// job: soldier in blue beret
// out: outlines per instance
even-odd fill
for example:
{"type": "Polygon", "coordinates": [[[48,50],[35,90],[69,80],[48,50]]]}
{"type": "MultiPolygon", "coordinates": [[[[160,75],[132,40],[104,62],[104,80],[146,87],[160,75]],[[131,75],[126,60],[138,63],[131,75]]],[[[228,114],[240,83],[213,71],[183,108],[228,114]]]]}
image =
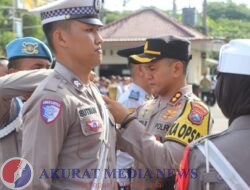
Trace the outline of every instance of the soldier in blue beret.
{"type": "MultiPolygon", "coordinates": [[[[42,42],[35,38],[29,37],[12,40],[6,47],[7,57],[9,62],[7,66],[8,67],[7,72],[8,74],[0,78],[0,166],[9,159],[15,157],[20,156],[21,148],[21,133],[20,126],[22,122],[22,118],[21,114],[23,105],[23,101],[25,101],[35,89],[42,80],[47,77],[49,72],[46,68],[49,68],[52,57],[51,53],[47,46],[42,42]],[[33,70],[38,69],[40,70],[33,70]]],[[[0,189],[2,190],[9,189],[0,181],[0,189]]]]}
{"type": "Polygon", "coordinates": [[[48,47],[41,41],[35,38],[31,37],[24,37],[26,38],[22,38],[16,39],[12,41],[6,46],[7,58],[9,61],[8,68],[10,73],[22,70],[28,70],[45,68],[49,68],[50,65],[52,61],[52,55],[48,47]]]}

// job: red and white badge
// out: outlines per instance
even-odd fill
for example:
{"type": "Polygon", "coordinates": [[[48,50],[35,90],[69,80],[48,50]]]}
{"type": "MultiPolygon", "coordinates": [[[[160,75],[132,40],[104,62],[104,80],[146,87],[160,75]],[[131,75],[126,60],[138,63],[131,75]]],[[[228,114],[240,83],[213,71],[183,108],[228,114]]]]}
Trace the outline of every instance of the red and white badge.
{"type": "Polygon", "coordinates": [[[191,103],[191,112],[189,113],[188,118],[192,123],[197,125],[201,125],[202,122],[204,118],[208,113],[208,110],[201,105],[197,103],[191,103]]]}
{"type": "Polygon", "coordinates": [[[88,122],[87,123],[88,128],[89,126],[90,131],[97,132],[101,129],[101,123],[97,120],[93,120],[88,122]]]}

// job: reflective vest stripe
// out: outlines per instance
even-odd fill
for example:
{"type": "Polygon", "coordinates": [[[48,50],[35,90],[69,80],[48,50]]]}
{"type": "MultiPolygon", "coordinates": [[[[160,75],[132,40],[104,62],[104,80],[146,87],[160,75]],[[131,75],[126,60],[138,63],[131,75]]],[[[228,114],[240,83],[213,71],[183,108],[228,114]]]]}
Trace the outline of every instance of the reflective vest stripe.
{"type": "Polygon", "coordinates": [[[238,173],[223,155],[220,151],[210,140],[206,139],[205,138],[205,143],[204,143],[197,145],[197,146],[202,153],[208,160],[207,164],[206,162],[206,167],[210,167],[209,166],[209,161],[213,167],[217,171],[227,184],[232,190],[250,190],[249,186],[247,184],[241,177],[238,173]]]}

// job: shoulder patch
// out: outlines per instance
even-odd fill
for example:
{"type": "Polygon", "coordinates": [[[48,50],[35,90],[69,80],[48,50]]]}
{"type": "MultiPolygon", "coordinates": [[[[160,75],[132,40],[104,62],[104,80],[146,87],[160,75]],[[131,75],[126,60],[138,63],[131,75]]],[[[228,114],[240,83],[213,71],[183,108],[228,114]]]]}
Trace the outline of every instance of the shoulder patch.
{"type": "Polygon", "coordinates": [[[193,124],[197,125],[201,125],[202,121],[203,121],[205,116],[208,114],[208,110],[199,103],[197,102],[192,102],[191,105],[191,110],[188,116],[189,122],[190,120],[193,124]]]}
{"type": "Polygon", "coordinates": [[[181,144],[186,145],[199,138],[208,135],[210,122],[210,115],[208,111],[205,107],[202,107],[199,103],[187,101],[182,113],[181,114],[171,127],[170,127],[166,136],[166,140],[169,140],[181,143],[181,144]],[[196,106],[195,108],[194,110],[194,106],[196,106]]]}
{"type": "Polygon", "coordinates": [[[50,124],[51,123],[57,119],[61,112],[62,107],[62,103],[58,101],[51,99],[45,99],[41,101],[40,110],[40,114],[41,118],[46,124],[50,124]]]}
{"type": "Polygon", "coordinates": [[[129,95],[129,99],[132,99],[138,101],[140,97],[140,92],[139,91],[135,91],[133,89],[129,95]]]}

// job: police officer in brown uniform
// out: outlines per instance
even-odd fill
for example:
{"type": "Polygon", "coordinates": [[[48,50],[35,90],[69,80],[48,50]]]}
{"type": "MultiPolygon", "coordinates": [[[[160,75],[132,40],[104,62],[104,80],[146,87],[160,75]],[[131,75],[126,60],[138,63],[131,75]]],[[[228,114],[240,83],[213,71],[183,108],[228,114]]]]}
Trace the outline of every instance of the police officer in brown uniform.
{"type": "MultiPolygon", "coordinates": [[[[22,111],[23,103],[34,90],[42,80],[46,78],[50,72],[46,69],[49,67],[52,60],[52,56],[50,51],[46,45],[38,39],[30,37],[16,39],[7,44],[6,48],[7,56],[9,62],[7,66],[8,68],[7,70],[8,74],[0,78],[0,167],[9,159],[15,157],[20,156],[21,150],[21,133],[20,128],[22,121],[22,111]],[[25,70],[35,70],[33,71],[23,71],[25,70]]],[[[8,189],[0,180],[0,189],[3,190],[8,189]]]]}
{"type": "Polygon", "coordinates": [[[153,92],[158,95],[157,99],[150,101],[137,110],[135,114],[128,115],[128,111],[117,103],[108,99],[105,99],[117,122],[121,124],[121,128],[117,147],[133,156],[136,159],[135,170],[137,174],[136,178],[132,173],[132,181],[131,185],[132,189],[173,189],[174,181],[175,169],[178,169],[186,145],[196,139],[209,133],[210,121],[210,114],[206,106],[192,93],[191,86],[186,85],[186,67],[191,57],[189,53],[189,47],[190,43],[186,40],[171,36],[160,38],[147,39],[144,48],[144,54],[134,55],[129,57],[139,64],[145,64],[147,78],[153,92]],[[157,171],[166,172],[162,176],[157,171]],[[138,176],[141,171],[142,175],[138,176]]]}
{"type": "Polygon", "coordinates": [[[57,61],[55,65],[54,72],[45,79],[33,94],[25,106],[23,112],[23,136],[22,157],[32,164],[34,172],[33,180],[27,189],[39,190],[46,189],[68,190],[87,189],[114,189],[116,180],[113,176],[109,177],[106,171],[112,172],[115,167],[115,152],[116,134],[114,120],[110,115],[100,94],[95,85],[89,81],[89,74],[93,68],[101,63],[102,57],[102,48],[101,50],[102,39],[99,33],[99,29],[102,24],[98,17],[101,5],[101,1],[95,0],[64,0],[57,1],[36,9],[33,12],[41,13],[43,28],[49,44],[54,51],[55,55],[57,61]]]}
{"type": "Polygon", "coordinates": [[[218,79],[215,92],[218,104],[224,114],[229,120],[229,128],[223,132],[218,134],[199,139],[198,141],[191,144],[186,148],[184,157],[181,166],[185,170],[196,170],[195,175],[190,175],[186,177],[178,178],[178,190],[191,190],[195,189],[204,190],[225,190],[230,189],[245,190],[250,189],[250,168],[249,164],[250,156],[249,152],[250,124],[250,91],[250,63],[249,58],[250,44],[250,40],[246,39],[240,40],[232,40],[221,48],[218,69],[219,73],[217,77],[218,79]]]}

